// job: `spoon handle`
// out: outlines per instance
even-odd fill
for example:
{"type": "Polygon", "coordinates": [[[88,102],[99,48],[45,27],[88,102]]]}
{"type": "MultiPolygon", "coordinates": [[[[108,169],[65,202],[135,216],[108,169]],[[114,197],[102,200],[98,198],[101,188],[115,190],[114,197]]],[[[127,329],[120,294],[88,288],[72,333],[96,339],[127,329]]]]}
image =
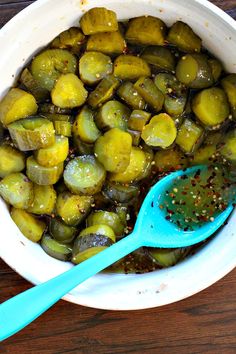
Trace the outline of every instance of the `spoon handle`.
{"type": "Polygon", "coordinates": [[[64,273],[48,281],[23,292],[8,300],[0,305],[0,341],[1,341],[16,333],[30,323],[48,309],[71,290],[84,281],[130,253],[141,246],[141,242],[137,236],[133,233],[101,252],[78,265],[73,267],[64,273]]]}

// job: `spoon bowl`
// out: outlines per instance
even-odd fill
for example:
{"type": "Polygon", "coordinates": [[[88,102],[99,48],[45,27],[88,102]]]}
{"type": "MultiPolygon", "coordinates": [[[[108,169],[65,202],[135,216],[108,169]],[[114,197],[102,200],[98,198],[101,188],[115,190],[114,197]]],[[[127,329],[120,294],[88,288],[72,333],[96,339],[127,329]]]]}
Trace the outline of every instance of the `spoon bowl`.
{"type": "Polygon", "coordinates": [[[181,170],[170,174],[158,182],[151,188],[142,205],[133,232],[108,248],[74,267],[68,271],[48,281],[32,288],[14,297],[0,305],[0,340],[3,340],[17,332],[38,317],[71,290],[84,281],[119,260],[133,251],[143,246],[163,248],[176,248],[189,246],[203,241],[214,233],[224,222],[233,210],[233,206],[231,203],[227,209],[219,214],[212,222],[208,222],[193,231],[184,231],[177,226],[166,219],[166,213],[160,207],[163,195],[181,176],[185,175],[189,177],[193,176],[198,171],[203,172],[207,170],[207,166],[196,166],[183,171],[181,170]]]}

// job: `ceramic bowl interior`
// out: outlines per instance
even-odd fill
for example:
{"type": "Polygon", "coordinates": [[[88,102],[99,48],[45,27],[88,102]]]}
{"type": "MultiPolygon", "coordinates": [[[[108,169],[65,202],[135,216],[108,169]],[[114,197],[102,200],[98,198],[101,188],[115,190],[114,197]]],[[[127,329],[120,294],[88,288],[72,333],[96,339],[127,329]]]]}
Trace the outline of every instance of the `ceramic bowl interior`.
{"type": "MultiPolygon", "coordinates": [[[[207,1],[203,0],[90,0],[83,1],[73,0],[56,0],[39,0],[12,19],[0,32],[0,46],[1,50],[0,63],[1,78],[0,83],[0,98],[4,95],[15,79],[22,68],[30,59],[33,55],[46,45],[58,34],[69,27],[78,25],[78,20],[85,11],[96,6],[104,6],[115,11],[120,19],[125,19],[146,14],[162,18],[169,25],[178,20],[186,21],[202,38],[204,45],[217,57],[221,59],[228,71],[236,72],[236,43],[235,39],[236,33],[235,21],[207,1]]],[[[87,306],[104,309],[127,310],[148,308],[163,305],[183,299],[196,293],[209,286],[221,278],[236,266],[236,255],[235,251],[236,237],[236,231],[234,226],[236,222],[236,212],[231,217],[228,224],[204,247],[195,254],[174,267],[141,275],[107,274],[98,274],[85,282],[65,296],[65,300],[87,306]]],[[[71,264],[58,261],[48,256],[39,246],[26,239],[19,231],[10,218],[6,205],[0,200],[0,213],[1,217],[0,232],[0,257],[17,272],[34,284],[43,282],[70,268],[71,264]]]]}

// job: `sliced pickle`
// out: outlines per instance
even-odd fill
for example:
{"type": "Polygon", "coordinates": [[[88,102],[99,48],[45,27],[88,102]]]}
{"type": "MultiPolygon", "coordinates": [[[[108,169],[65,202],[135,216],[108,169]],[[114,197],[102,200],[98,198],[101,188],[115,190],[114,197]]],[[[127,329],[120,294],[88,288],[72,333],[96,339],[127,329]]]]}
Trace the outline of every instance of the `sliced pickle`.
{"type": "Polygon", "coordinates": [[[202,141],[204,132],[203,128],[191,120],[187,118],[186,118],[180,127],[177,134],[176,143],[185,153],[192,153],[198,148],[202,141]]]}
{"type": "Polygon", "coordinates": [[[144,45],[164,45],[165,42],[166,26],[163,21],[158,18],[150,16],[142,16],[130,20],[128,26],[125,37],[129,43],[144,45]]]}
{"type": "Polygon", "coordinates": [[[84,142],[87,143],[94,143],[98,138],[101,134],[94,121],[94,113],[88,106],[84,106],[77,116],[75,121],[73,125],[73,136],[78,137],[84,142]]]}
{"type": "Polygon", "coordinates": [[[88,103],[91,107],[95,108],[100,106],[107,101],[113,97],[114,92],[119,85],[120,81],[112,75],[109,75],[103,79],[98,85],[95,89],[95,90],[90,93],[88,99],[88,103]]]}
{"type": "Polygon", "coordinates": [[[208,63],[211,69],[213,78],[216,83],[219,79],[222,73],[223,69],[222,63],[218,60],[214,58],[212,58],[208,60],[208,63]]]}
{"type": "Polygon", "coordinates": [[[36,101],[33,95],[21,89],[17,88],[11,88],[8,92],[4,98],[0,102],[0,120],[3,125],[6,126],[16,121],[36,113],[38,108],[36,101]]]}
{"type": "Polygon", "coordinates": [[[32,203],[27,209],[27,211],[31,213],[40,215],[43,214],[47,214],[49,215],[53,213],[56,201],[56,193],[53,187],[54,186],[42,186],[35,184],[33,185],[34,199],[32,203]]]}
{"type": "Polygon", "coordinates": [[[1,146],[0,144],[0,178],[3,178],[8,175],[15,172],[21,172],[25,167],[25,157],[24,153],[21,152],[11,146],[6,144],[2,144],[1,146]]]}
{"type": "Polygon", "coordinates": [[[141,76],[149,76],[151,75],[151,71],[149,66],[142,58],[134,56],[135,55],[121,55],[115,59],[114,66],[114,76],[117,77],[122,80],[133,80],[137,79],[141,76]]]}
{"type": "Polygon", "coordinates": [[[37,81],[36,81],[31,73],[28,68],[25,68],[22,72],[20,77],[20,81],[26,88],[35,98],[37,102],[41,102],[46,100],[47,99],[49,94],[48,91],[48,90],[42,88],[37,81]]]}
{"type": "Polygon", "coordinates": [[[96,211],[91,213],[88,217],[86,221],[86,226],[88,227],[101,224],[103,225],[107,225],[111,227],[116,235],[119,236],[123,234],[124,232],[124,225],[121,221],[118,215],[114,212],[108,211],[98,210],[96,211]]]}
{"type": "MultiPolygon", "coordinates": [[[[55,117],[55,113],[57,115],[70,115],[71,113],[71,109],[69,108],[61,108],[54,105],[55,104],[45,102],[45,103],[40,104],[39,108],[40,112],[40,113],[44,113],[42,115],[48,114],[50,115],[48,119],[52,119],[54,121],[55,119],[51,116],[54,115],[55,117]]],[[[60,121],[63,118],[59,118],[60,121]]],[[[62,120],[67,120],[66,118],[62,120]]]]}
{"type": "Polygon", "coordinates": [[[63,222],[70,226],[76,226],[82,222],[87,216],[89,214],[91,207],[92,202],[93,204],[93,198],[90,196],[85,196],[75,195],[68,192],[64,192],[60,194],[59,194],[57,199],[56,206],[57,215],[60,216],[63,222]]]}
{"type": "Polygon", "coordinates": [[[140,191],[140,190],[139,186],[129,185],[125,185],[109,182],[107,182],[104,187],[103,190],[103,194],[107,197],[111,199],[113,201],[119,203],[126,203],[128,202],[139,195],[140,191]]]}
{"type": "Polygon", "coordinates": [[[217,153],[216,145],[207,145],[200,147],[194,154],[191,160],[191,164],[193,165],[212,164],[214,159],[216,158],[216,151],[217,153]]]}
{"type": "Polygon", "coordinates": [[[26,173],[30,180],[39,185],[52,185],[56,183],[60,178],[63,172],[63,168],[64,166],[63,162],[55,166],[51,167],[47,167],[39,165],[32,155],[27,159],[26,164],[26,173]]]}
{"type": "Polygon", "coordinates": [[[101,52],[108,55],[118,55],[124,53],[126,49],[127,48],[126,43],[120,31],[117,31],[113,32],[107,32],[99,33],[91,35],[88,39],[87,46],[87,51],[96,51],[101,52]]]}
{"type": "Polygon", "coordinates": [[[117,31],[118,29],[118,24],[117,20],[116,13],[112,11],[102,7],[95,7],[86,12],[82,17],[80,21],[80,25],[82,30],[85,35],[89,35],[98,33],[103,32],[110,32],[117,31]]]}
{"type": "Polygon", "coordinates": [[[121,172],[125,171],[129,164],[132,142],[131,135],[117,128],[113,128],[106,132],[103,136],[99,137],[95,144],[95,155],[100,162],[104,165],[106,171],[113,172],[121,172]]]}
{"type": "Polygon", "coordinates": [[[75,56],[67,50],[59,49],[49,49],[42,52],[35,57],[32,62],[31,67],[31,72],[34,78],[42,88],[46,89],[50,91],[54,88],[55,83],[62,74],[75,73],[77,65],[77,60],[75,56]]]}
{"type": "Polygon", "coordinates": [[[12,218],[16,225],[24,236],[33,242],[37,242],[41,239],[46,228],[46,223],[38,219],[29,213],[24,210],[19,209],[15,208],[11,208],[11,218],[12,218]]]}
{"type": "Polygon", "coordinates": [[[68,138],[61,136],[56,136],[55,140],[56,139],[54,144],[46,148],[41,149],[37,150],[34,154],[36,161],[42,166],[48,167],[52,167],[57,165],[60,163],[65,161],[68,155],[69,151],[69,143],[68,138]]]}
{"type": "Polygon", "coordinates": [[[73,249],[73,253],[72,262],[77,264],[89,258],[105,249],[113,244],[116,240],[115,235],[112,229],[107,225],[94,225],[83,230],[79,235],[75,241],[73,249]]]}
{"type": "Polygon", "coordinates": [[[162,93],[157,87],[152,80],[148,77],[141,77],[134,85],[134,87],[147,103],[157,112],[159,112],[162,108],[164,101],[164,97],[162,93]]]}
{"type": "Polygon", "coordinates": [[[151,255],[160,266],[164,267],[168,267],[173,266],[182,259],[186,257],[190,251],[192,247],[185,247],[185,248],[165,249],[156,249],[158,248],[153,249],[149,249],[149,251],[151,255]]]}
{"type": "Polygon", "coordinates": [[[139,146],[141,139],[141,132],[139,131],[134,130],[130,129],[127,129],[127,132],[131,135],[132,139],[132,145],[135,146],[139,146]]]}
{"type": "Polygon", "coordinates": [[[54,239],[49,235],[46,234],[42,236],[41,242],[41,246],[46,253],[50,256],[56,259],[63,261],[69,261],[71,258],[72,252],[72,248],[69,246],[59,242],[54,239]]]}
{"type": "Polygon", "coordinates": [[[45,148],[55,143],[55,134],[54,127],[52,122],[46,119],[39,117],[35,116],[30,118],[23,119],[13,123],[8,126],[9,132],[14,143],[19,150],[24,151],[37,150],[35,149],[45,148]]]}
{"type": "Polygon", "coordinates": [[[176,45],[180,50],[187,52],[200,52],[201,50],[202,41],[201,40],[197,34],[193,32],[193,30],[185,23],[181,21],[177,21],[177,22],[173,24],[169,31],[167,38],[167,41],[172,44],[176,45]]]}
{"type": "Polygon", "coordinates": [[[227,97],[224,91],[217,87],[213,87],[208,89],[203,90],[196,94],[192,102],[192,108],[197,117],[202,123],[208,127],[213,128],[211,127],[216,127],[225,121],[229,116],[230,112],[230,108],[228,102],[227,97]]]}
{"type": "Polygon", "coordinates": [[[136,130],[142,132],[142,131],[144,127],[151,117],[151,113],[141,110],[134,110],[131,114],[129,119],[128,122],[128,128],[134,130],[136,130]]]}
{"type": "Polygon", "coordinates": [[[78,194],[80,193],[86,195],[91,195],[99,192],[102,188],[104,182],[106,178],[106,172],[103,166],[94,156],[90,155],[86,155],[84,156],[80,156],[73,159],[68,163],[64,171],[64,181],[69,190],[73,193],[78,194]]]}
{"type": "Polygon", "coordinates": [[[21,209],[26,209],[30,206],[34,199],[33,184],[24,174],[17,172],[19,173],[12,173],[3,178],[0,182],[0,195],[5,201],[13,206],[13,207],[21,209]]]}
{"type": "Polygon", "coordinates": [[[54,121],[55,134],[58,135],[60,135],[66,137],[71,137],[72,135],[72,126],[70,122],[62,121],[54,121]]]}
{"type": "Polygon", "coordinates": [[[114,128],[118,128],[122,130],[126,130],[127,128],[127,123],[131,112],[130,111],[128,107],[118,101],[114,100],[105,103],[99,110],[96,116],[96,122],[97,126],[101,129],[108,130],[114,128]]]}
{"type": "Polygon", "coordinates": [[[144,109],[146,104],[143,98],[142,97],[134,87],[134,85],[130,82],[127,81],[127,82],[122,83],[117,92],[117,93],[123,101],[134,109],[144,109]]]}
{"type": "Polygon", "coordinates": [[[85,89],[83,84],[81,80],[73,73],[68,73],[70,74],[61,75],[56,82],[52,90],[51,95],[53,104],[59,107],[64,108],[73,108],[78,107],[84,104],[87,98],[88,94],[87,90],[85,89]]]}
{"type": "Polygon", "coordinates": [[[85,52],[79,61],[79,67],[80,77],[83,82],[89,85],[93,85],[96,84],[108,75],[112,74],[113,70],[113,64],[110,57],[104,54],[99,52],[92,51],[90,52],[85,52]]]}
{"type": "Polygon", "coordinates": [[[147,163],[145,152],[140,148],[138,147],[132,147],[130,157],[130,161],[128,166],[124,172],[113,173],[109,175],[109,180],[113,182],[124,183],[132,183],[138,180],[140,176],[145,170],[147,163]]]}
{"type": "Polygon", "coordinates": [[[169,115],[165,113],[162,113],[158,115],[153,117],[150,121],[144,128],[142,132],[142,138],[148,146],[167,148],[168,147],[175,141],[177,134],[177,130],[175,124],[173,120],[169,115]]]}
{"type": "Polygon", "coordinates": [[[169,49],[165,47],[159,46],[151,46],[145,48],[141,55],[141,58],[145,60],[148,64],[150,64],[159,69],[162,69],[170,71],[174,71],[175,69],[175,57],[169,49]]]}
{"type": "Polygon", "coordinates": [[[176,76],[178,80],[187,86],[191,88],[197,89],[201,89],[209,87],[213,85],[214,81],[211,68],[208,61],[206,56],[201,54],[187,54],[181,58],[177,64],[176,71],[176,76]]]}
{"type": "Polygon", "coordinates": [[[56,219],[55,217],[50,219],[49,228],[50,233],[53,238],[57,241],[64,244],[70,244],[74,239],[77,234],[78,231],[76,227],[70,226],[67,225],[57,218],[56,219]]]}
{"type": "Polygon", "coordinates": [[[188,164],[188,160],[187,159],[181,151],[177,149],[169,149],[165,150],[160,150],[155,153],[154,162],[155,160],[155,168],[156,168],[158,172],[166,172],[173,171],[186,168],[188,164]]]}
{"type": "Polygon", "coordinates": [[[78,54],[80,51],[81,47],[85,41],[85,37],[84,35],[78,27],[72,27],[67,30],[61,33],[52,41],[51,46],[53,48],[63,49],[67,49],[73,53],[78,54]]]}

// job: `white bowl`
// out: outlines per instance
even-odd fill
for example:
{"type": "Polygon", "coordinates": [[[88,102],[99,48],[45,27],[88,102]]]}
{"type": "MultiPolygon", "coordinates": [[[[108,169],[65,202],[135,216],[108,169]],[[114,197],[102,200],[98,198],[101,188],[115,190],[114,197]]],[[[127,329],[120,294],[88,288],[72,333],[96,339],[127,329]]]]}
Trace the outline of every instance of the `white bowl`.
{"type": "MultiPolygon", "coordinates": [[[[0,46],[1,50],[0,63],[0,98],[14,82],[21,69],[34,53],[49,43],[57,34],[74,25],[78,25],[78,20],[82,13],[92,7],[99,6],[104,6],[115,11],[120,19],[125,19],[146,14],[162,18],[169,26],[178,19],[187,22],[201,37],[205,46],[214,54],[221,59],[228,71],[236,73],[236,40],[236,26],[235,21],[222,11],[207,1],[203,0],[90,0],[83,1],[73,0],[56,0],[39,0],[24,10],[10,21],[0,32],[0,46]]],[[[174,302],[190,296],[211,285],[232,270],[236,265],[236,231],[234,226],[236,222],[236,212],[231,217],[229,223],[204,247],[195,255],[185,260],[174,267],[142,275],[106,274],[99,274],[88,280],[65,296],[65,300],[90,307],[117,310],[126,310],[141,309],[159,306],[174,302]]],[[[0,255],[5,262],[25,278],[34,284],[38,284],[51,278],[70,268],[71,264],[58,261],[48,256],[38,244],[34,244],[23,236],[12,221],[4,203],[0,200],[0,213],[1,217],[0,234],[0,255]]]]}

